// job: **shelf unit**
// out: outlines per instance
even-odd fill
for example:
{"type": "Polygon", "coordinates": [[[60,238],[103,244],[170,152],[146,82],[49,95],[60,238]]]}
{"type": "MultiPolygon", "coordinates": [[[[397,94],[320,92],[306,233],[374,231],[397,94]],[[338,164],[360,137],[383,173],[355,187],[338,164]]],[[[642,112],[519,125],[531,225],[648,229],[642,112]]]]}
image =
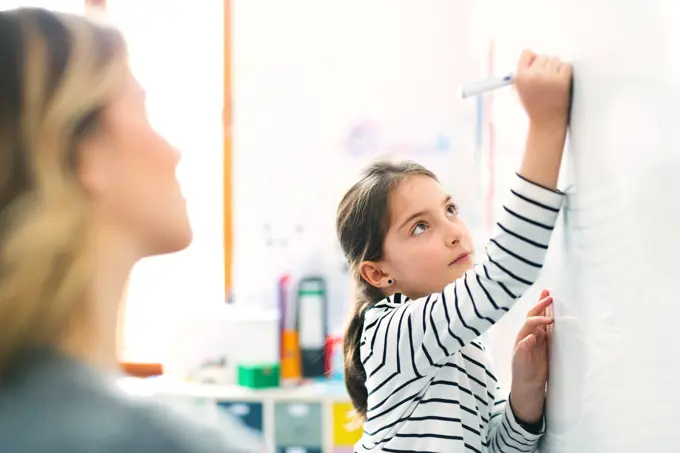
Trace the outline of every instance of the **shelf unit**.
{"type": "Polygon", "coordinates": [[[311,383],[297,387],[255,390],[243,387],[173,382],[162,377],[151,379],[126,378],[121,384],[126,391],[167,401],[195,403],[218,414],[222,411],[230,414],[241,422],[243,430],[261,437],[268,453],[352,453],[354,444],[360,436],[361,428],[351,429],[349,416],[352,406],[343,384],[338,382],[311,383]]]}

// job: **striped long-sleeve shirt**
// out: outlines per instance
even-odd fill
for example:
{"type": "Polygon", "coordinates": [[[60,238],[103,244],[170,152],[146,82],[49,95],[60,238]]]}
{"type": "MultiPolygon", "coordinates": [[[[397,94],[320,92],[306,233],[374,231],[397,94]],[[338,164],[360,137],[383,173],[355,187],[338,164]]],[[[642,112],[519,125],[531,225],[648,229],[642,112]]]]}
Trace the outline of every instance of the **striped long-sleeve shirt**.
{"type": "Polygon", "coordinates": [[[367,375],[368,409],[362,437],[355,446],[355,452],[478,452],[533,452],[544,430],[537,434],[528,433],[516,420],[489,367],[487,356],[477,338],[503,316],[536,279],[542,266],[551,236],[564,195],[534,184],[518,175],[497,225],[498,232],[487,245],[484,260],[438,294],[415,300],[397,294],[388,298],[366,311],[360,354],[367,375]]]}

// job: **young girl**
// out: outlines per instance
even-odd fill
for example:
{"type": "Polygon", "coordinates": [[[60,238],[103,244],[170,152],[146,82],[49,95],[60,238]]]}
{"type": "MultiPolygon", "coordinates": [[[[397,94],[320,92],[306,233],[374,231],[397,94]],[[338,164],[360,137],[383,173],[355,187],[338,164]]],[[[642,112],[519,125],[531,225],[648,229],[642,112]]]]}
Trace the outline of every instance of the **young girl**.
{"type": "Polygon", "coordinates": [[[553,299],[544,291],[519,334],[513,364],[513,380],[508,403],[500,392],[478,337],[502,317],[538,277],[563,198],[556,186],[567,128],[572,68],[556,59],[525,51],[519,60],[515,85],[530,120],[524,159],[497,227],[499,232],[489,241],[481,264],[473,265],[473,243],[451,196],[444,193],[433,173],[414,163],[377,163],[370,167],[363,178],[348,191],[338,207],[337,226],[339,240],[356,279],[358,296],[354,315],[348,326],[344,343],[346,384],[355,409],[364,421],[363,436],[355,447],[355,452],[533,452],[544,430],[543,411],[547,373],[546,328],[553,320],[546,311],[553,299]]]}

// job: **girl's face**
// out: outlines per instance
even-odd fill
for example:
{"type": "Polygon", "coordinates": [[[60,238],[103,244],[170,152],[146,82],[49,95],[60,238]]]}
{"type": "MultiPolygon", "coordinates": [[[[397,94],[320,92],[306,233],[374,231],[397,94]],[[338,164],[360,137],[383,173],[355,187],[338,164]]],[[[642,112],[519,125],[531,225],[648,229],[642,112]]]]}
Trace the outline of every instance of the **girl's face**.
{"type": "Polygon", "coordinates": [[[414,175],[406,178],[392,190],[389,199],[390,223],[383,247],[384,252],[382,260],[374,263],[364,262],[360,268],[365,279],[375,286],[382,288],[389,294],[402,293],[411,298],[416,298],[442,291],[445,286],[460,277],[473,266],[473,245],[468,229],[458,214],[456,206],[450,195],[446,194],[438,182],[428,176],[414,175]]]}

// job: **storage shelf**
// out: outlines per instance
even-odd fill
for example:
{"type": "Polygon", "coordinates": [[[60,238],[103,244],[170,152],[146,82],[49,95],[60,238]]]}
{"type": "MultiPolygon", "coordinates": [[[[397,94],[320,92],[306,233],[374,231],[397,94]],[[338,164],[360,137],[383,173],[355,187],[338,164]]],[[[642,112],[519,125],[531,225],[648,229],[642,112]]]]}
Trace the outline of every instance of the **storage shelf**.
{"type": "Polygon", "coordinates": [[[269,453],[352,453],[353,445],[359,438],[360,429],[351,431],[348,427],[351,404],[342,382],[316,382],[296,387],[268,389],[251,389],[243,387],[179,382],[161,377],[148,379],[126,378],[119,383],[129,393],[169,400],[195,401],[206,407],[214,408],[218,412],[225,411],[240,420],[243,430],[262,438],[269,453]],[[285,434],[291,431],[298,433],[293,437],[285,434]],[[296,438],[300,445],[289,445],[296,438]]]}

